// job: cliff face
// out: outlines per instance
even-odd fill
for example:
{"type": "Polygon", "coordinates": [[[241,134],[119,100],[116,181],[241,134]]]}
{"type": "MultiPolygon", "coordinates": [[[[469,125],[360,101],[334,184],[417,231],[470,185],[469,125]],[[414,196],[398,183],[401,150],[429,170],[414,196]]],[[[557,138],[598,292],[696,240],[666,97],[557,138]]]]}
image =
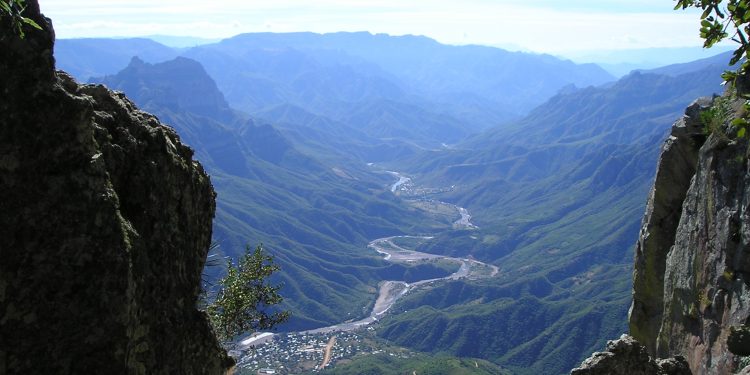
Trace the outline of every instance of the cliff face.
{"type": "Polygon", "coordinates": [[[684,116],[674,124],[670,135],[664,143],[659,161],[654,185],[650,193],[635,252],[634,278],[633,285],[633,303],[630,310],[631,334],[645,345],[653,356],[656,352],[656,344],[664,313],[664,293],[666,265],[666,259],[675,240],[682,213],[682,208],[698,163],[699,150],[706,140],[700,118],[700,112],[705,111],[713,102],[708,99],[701,99],[691,105],[684,116]]]}
{"type": "Polygon", "coordinates": [[[686,369],[680,369],[683,363],[695,374],[750,374],[750,368],[741,357],[750,355],[750,203],[750,149],[747,138],[736,136],[738,129],[729,124],[741,112],[742,102],[723,97],[714,99],[699,99],[688,107],[684,116],[673,125],[671,134],[663,146],[655,182],[650,194],[635,252],[635,267],[633,273],[633,303],[630,309],[630,333],[638,342],[627,336],[608,345],[608,352],[596,353],[572,373],[579,374],[615,373],[682,374],[686,369]],[[667,368],[655,366],[671,362],[667,368]],[[668,362],[653,358],[670,358],[668,362]]]}
{"type": "MultiPolygon", "coordinates": [[[[637,248],[634,275],[634,299],[630,319],[631,333],[648,347],[650,352],[660,357],[683,354],[694,373],[731,373],[738,365],[738,359],[728,350],[727,342],[731,327],[744,324],[750,316],[750,293],[748,286],[750,267],[750,214],[748,207],[750,196],[750,170],[748,166],[748,139],[734,136],[736,129],[728,130],[725,124],[714,130],[699,149],[691,146],[690,140],[675,134],[679,132],[679,121],[662,155],[669,155],[670,142],[686,150],[681,158],[663,158],[649,204],[637,248]],[[657,203],[660,195],[668,191],[663,187],[671,183],[666,171],[685,169],[695,159],[696,167],[689,184],[676,183],[671,187],[676,195],[684,189],[684,201],[675,200],[659,209],[657,203]],[[660,218],[666,216],[665,212],[680,212],[678,225],[673,228],[669,224],[660,225],[660,218]],[[661,286],[662,293],[649,293],[646,289],[661,286]],[[666,238],[671,235],[675,240],[654,243],[653,239],[666,238]]],[[[723,112],[727,114],[716,123],[721,123],[734,117],[734,103],[718,98],[713,108],[715,118],[723,112]]],[[[696,113],[681,120],[686,124],[696,123],[696,113]]]]}
{"type": "MultiPolygon", "coordinates": [[[[746,329],[732,335],[736,327],[746,324],[750,315],[750,245],[750,170],[748,166],[748,140],[736,136],[737,129],[728,124],[736,116],[742,104],[725,98],[714,99],[699,99],[688,108],[685,116],[674,124],[671,134],[663,146],[655,182],[649,198],[635,253],[633,300],[630,312],[630,331],[652,358],[676,357],[680,362],[685,361],[693,374],[728,374],[740,370],[740,358],[732,353],[750,354],[746,329]],[[703,128],[710,123],[708,136],[703,128]]],[[[599,353],[584,363],[579,373],[591,373],[593,360],[599,353]]],[[[627,356],[615,353],[618,363],[627,363],[627,356]]]]}
{"type": "Polygon", "coordinates": [[[54,38],[51,22],[40,14],[37,1],[28,1],[25,15],[36,21],[44,30],[27,29],[24,40],[13,34],[4,18],[0,22],[0,133],[0,321],[0,373],[67,373],[198,374],[222,373],[233,363],[213,336],[205,315],[196,309],[202,270],[210,241],[215,195],[208,177],[173,130],[160,124],[155,117],[140,111],[122,94],[114,93],[101,86],[79,85],[63,72],[55,72],[52,54],[54,38]]]}

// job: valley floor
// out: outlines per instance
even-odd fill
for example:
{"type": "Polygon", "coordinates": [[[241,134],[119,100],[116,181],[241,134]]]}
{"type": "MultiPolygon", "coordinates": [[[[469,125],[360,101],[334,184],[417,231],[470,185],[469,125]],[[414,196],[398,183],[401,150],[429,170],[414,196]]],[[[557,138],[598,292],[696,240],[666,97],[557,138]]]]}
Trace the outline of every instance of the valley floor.
{"type": "MultiPolygon", "coordinates": [[[[373,328],[369,325],[377,322],[399,299],[417,288],[430,287],[438,287],[440,282],[449,280],[491,278],[499,273],[499,267],[468,258],[458,258],[416,251],[408,248],[434,238],[429,236],[389,236],[370,241],[368,247],[383,255],[385,261],[410,263],[421,262],[448,262],[460,265],[456,271],[445,277],[426,279],[409,283],[398,280],[388,280],[380,283],[378,296],[368,317],[355,321],[351,321],[307,331],[277,334],[263,333],[239,342],[233,349],[233,354],[239,358],[238,367],[253,371],[263,368],[274,368],[279,373],[295,373],[301,371],[316,371],[356,355],[382,353],[386,344],[374,344],[373,328]],[[341,350],[335,350],[338,336],[341,350]]],[[[468,229],[477,228],[470,222],[471,214],[464,208],[439,201],[441,206],[451,206],[461,217],[453,224],[468,229]]],[[[410,191],[413,187],[411,179],[395,172],[388,172],[400,179],[390,187],[394,193],[401,189],[402,193],[410,191]]]]}

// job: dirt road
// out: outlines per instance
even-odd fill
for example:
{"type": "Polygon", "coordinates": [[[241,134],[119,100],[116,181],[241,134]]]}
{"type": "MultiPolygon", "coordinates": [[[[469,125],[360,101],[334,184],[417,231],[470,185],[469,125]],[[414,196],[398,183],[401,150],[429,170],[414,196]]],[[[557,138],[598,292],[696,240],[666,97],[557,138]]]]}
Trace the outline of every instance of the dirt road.
{"type": "Polygon", "coordinates": [[[326,367],[329,363],[331,358],[332,350],[335,344],[336,340],[336,336],[332,336],[329,340],[325,348],[324,353],[324,357],[322,362],[319,368],[322,369],[326,367]]]}

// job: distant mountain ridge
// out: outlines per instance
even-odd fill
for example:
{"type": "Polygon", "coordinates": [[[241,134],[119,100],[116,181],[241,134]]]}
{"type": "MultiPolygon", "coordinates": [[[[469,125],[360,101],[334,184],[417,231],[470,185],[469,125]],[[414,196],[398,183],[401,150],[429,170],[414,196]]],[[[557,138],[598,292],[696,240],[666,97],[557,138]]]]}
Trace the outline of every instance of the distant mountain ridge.
{"type": "MultiPolygon", "coordinates": [[[[168,64],[163,63],[154,65],[146,63],[135,55],[131,60],[128,66],[118,74],[132,77],[132,80],[124,80],[117,84],[117,88],[127,92],[137,92],[136,96],[142,106],[149,107],[152,101],[158,102],[153,106],[178,111],[188,109],[193,113],[222,121],[230,121],[235,115],[215,83],[205,72],[202,66],[196,61],[182,57],[177,57],[168,64]]],[[[111,83],[101,77],[90,79],[96,82],[111,83]]]]}
{"type": "Polygon", "coordinates": [[[84,38],[80,39],[60,39],[55,42],[55,53],[57,68],[68,72],[79,80],[85,82],[92,78],[116,73],[127,66],[130,60],[136,56],[145,61],[152,63],[161,62],[172,59],[178,55],[177,51],[171,48],[150,39],[142,38],[114,39],[110,38],[84,38]]]}
{"type": "Polygon", "coordinates": [[[710,66],[714,66],[724,67],[724,69],[729,70],[733,67],[728,64],[733,54],[732,50],[727,52],[721,53],[714,56],[685,63],[673,64],[649,70],[641,70],[642,72],[675,76],[703,69],[710,66]]]}
{"type": "MultiPolygon", "coordinates": [[[[229,110],[220,92],[200,64],[183,56],[163,63],[151,64],[135,59],[122,72],[97,80],[112,88],[125,91],[137,103],[157,115],[164,122],[175,128],[185,142],[191,145],[209,173],[217,193],[217,210],[213,233],[221,245],[216,255],[237,257],[246,247],[262,241],[283,268],[277,279],[286,286],[281,292],[287,299],[286,307],[294,312],[293,320],[281,329],[293,330],[308,329],[340,322],[367,311],[362,309],[371,303],[372,289],[380,280],[405,278],[409,280],[445,276],[447,271],[436,266],[423,264],[414,266],[387,263],[375,252],[365,246],[373,238],[401,234],[405,231],[427,232],[430,226],[450,225],[424,216],[401,205],[398,199],[383,188],[391,180],[388,176],[369,173],[363,163],[357,170],[346,164],[329,164],[330,159],[321,161],[298,150],[295,145],[273,126],[249,119],[243,114],[229,110]]],[[[210,278],[222,271],[220,267],[206,270],[210,278]]]]}
{"type": "Polygon", "coordinates": [[[452,119],[452,127],[464,129],[461,134],[428,137],[432,144],[457,142],[461,137],[521,116],[568,84],[584,87],[613,81],[614,77],[593,64],[579,65],[550,56],[506,51],[494,47],[444,45],[425,37],[343,32],[328,34],[300,33],[266,33],[244,34],[215,43],[202,45],[181,52],[151,41],[133,40],[69,39],[60,43],[56,52],[63,62],[61,66],[69,70],[80,79],[113,74],[124,68],[131,57],[135,55],[148,62],[161,62],[178,55],[186,56],[200,62],[214,79],[232,107],[250,113],[266,110],[281,104],[291,103],[311,112],[349,123],[354,126],[367,126],[345,116],[362,103],[378,99],[408,104],[452,119]],[[124,47],[111,49],[109,43],[115,43],[124,47]],[[155,46],[159,46],[159,53],[152,52],[155,46]],[[475,116],[479,111],[487,115],[475,116]]]}
{"type": "MultiPolygon", "coordinates": [[[[277,34],[273,33],[242,34],[213,45],[203,45],[185,53],[203,63],[235,107],[253,112],[253,108],[247,106],[250,93],[239,88],[252,82],[246,78],[249,72],[235,63],[227,64],[227,61],[277,61],[271,66],[255,66],[260,69],[284,69],[285,74],[276,81],[275,87],[293,86],[309,72],[327,75],[335,86],[324,86],[333,95],[354,82],[365,83],[359,89],[366,93],[375,83],[399,89],[390,91],[376,90],[377,96],[404,101],[403,95],[415,95],[443,108],[444,113],[454,113],[461,108],[482,109],[506,119],[521,115],[555,93],[560,88],[570,83],[583,87],[613,81],[613,77],[593,64],[579,65],[549,56],[505,51],[497,48],[477,46],[446,46],[423,36],[402,36],[396,37],[380,34],[339,32],[330,34],[298,33],[277,34]],[[342,82],[325,71],[334,67],[336,72],[347,72],[347,82],[342,82]],[[231,70],[238,79],[224,78],[231,70]]],[[[308,97],[299,98],[296,91],[277,92],[278,99],[308,105],[316,103],[308,97]]],[[[307,107],[336,119],[335,110],[323,108],[307,107]]],[[[488,127],[493,124],[463,124],[471,129],[488,127]]],[[[345,103],[333,101],[338,110],[349,108],[345,103]]],[[[330,98],[321,98],[324,104],[330,98]]]]}

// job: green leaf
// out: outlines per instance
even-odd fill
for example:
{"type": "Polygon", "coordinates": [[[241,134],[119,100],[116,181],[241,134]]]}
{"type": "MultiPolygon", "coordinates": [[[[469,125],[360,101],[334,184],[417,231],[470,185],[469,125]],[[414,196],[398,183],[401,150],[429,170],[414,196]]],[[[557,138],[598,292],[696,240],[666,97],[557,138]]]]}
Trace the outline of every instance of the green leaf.
{"type": "Polygon", "coordinates": [[[733,82],[737,77],[737,73],[735,72],[729,71],[725,71],[721,76],[724,81],[729,82],[733,82]]]}
{"type": "Polygon", "coordinates": [[[746,133],[746,128],[742,127],[737,133],[737,137],[740,138],[744,138],[746,133]]]}
{"type": "Polygon", "coordinates": [[[747,120],[743,118],[736,118],[738,119],[734,119],[731,123],[731,125],[739,127],[746,127],[748,124],[747,120]]]}
{"type": "Polygon", "coordinates": [[[744,54],[744,50],[740,48],[734,51],[729,64],[732,65],[736,64],[739,60],[741,60],[744,54]]]}
{"type": "Polygon", "coordinates": [[[42,30],[42,27],[33,20],[29,18],[25,17],[23,17],[22,20],[25,24],[29,25],[39,30],[42,30]]]}

